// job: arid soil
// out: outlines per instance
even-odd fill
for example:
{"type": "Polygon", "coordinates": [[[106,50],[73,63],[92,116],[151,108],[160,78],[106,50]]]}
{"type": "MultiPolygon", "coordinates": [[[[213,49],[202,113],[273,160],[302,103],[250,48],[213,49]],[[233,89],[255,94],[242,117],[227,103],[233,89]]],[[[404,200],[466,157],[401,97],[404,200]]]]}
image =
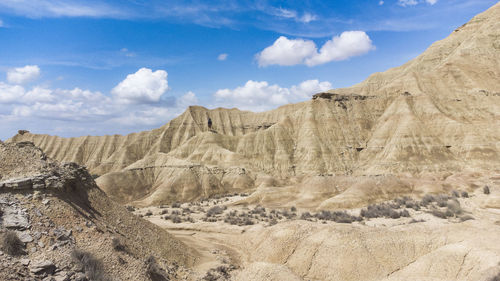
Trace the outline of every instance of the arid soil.
{"type": "Polygon", "coordinates": [[[187,244],[199,250],[202,256],[195,268],[201,278],[210,268],[229,273],[226,280],[284,280],[284,276],[289,276],[287,280],[489,280],[500,272],[500,247],[493,242],[500,232],[500,215],[498,201],[500,197],[500,177],[496,176],[492,186],[487,186],[488,195],[484,186],[471,192],[454,190],[448,194],[427,194],[420,198],[406,197],[360,208],[334,211],[314,211],[292,207],[275,209],[245,203],[246,194],[206,200],[198,202],[142,208],[133,212],[166,229],[187,244]]]}

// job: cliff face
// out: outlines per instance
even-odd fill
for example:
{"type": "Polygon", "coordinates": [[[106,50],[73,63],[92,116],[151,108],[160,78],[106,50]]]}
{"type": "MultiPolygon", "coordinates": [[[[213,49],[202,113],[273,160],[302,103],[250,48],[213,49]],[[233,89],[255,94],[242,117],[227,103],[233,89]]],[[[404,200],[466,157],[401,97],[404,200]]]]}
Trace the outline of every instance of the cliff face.
{"type": "Polygon", "coordinates": [[[212,110],[197,106],[190,107],[182,114],[159,129],[122,136],[64,138],[26,133],[16,135],[10,141],[31,141],[42,148],[49,156],[61,161],[73,161],[87,166],[92,173],[102,175],[96,182],[112,196],[123,201],[139,200],[145,204],[177,200],[189,200],[213,194],[251,188],[260,185],[265,175],[290,183],[294,177],[323,174],[371,175],[405,173],[416,175],[429,172],[472,170],[491,170],[500,163],[500,4],[497,4],[455,31],[447,38],[434,44],[420,56],[402,66],[372,75],[365,81],[350,88],[338,89],[316,95],[310,101],[287,105],[271,111],[259,113],[220,108],[212,110]],[[207,127],[209,117],[212,121],[212,128],[207,127]]]}

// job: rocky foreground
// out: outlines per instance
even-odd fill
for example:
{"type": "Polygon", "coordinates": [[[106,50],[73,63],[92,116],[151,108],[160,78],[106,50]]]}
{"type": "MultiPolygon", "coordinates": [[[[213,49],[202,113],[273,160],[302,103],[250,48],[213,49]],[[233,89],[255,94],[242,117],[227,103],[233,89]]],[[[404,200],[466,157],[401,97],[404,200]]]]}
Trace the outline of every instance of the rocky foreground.
{"type": "Polygon", "coordinates": [[[50,159],[38,148],[31,143],[6,144],[0,143],[0,234],[1,238],[0,267],[0,280],[172,280],[183,280],[190,274],[186,268],[195,262],[195,251],[189,248],[163,230],[131,214],[124,208],[111,201],[97,186],[86,169],[73,163],[60,164],[50,159]]]}

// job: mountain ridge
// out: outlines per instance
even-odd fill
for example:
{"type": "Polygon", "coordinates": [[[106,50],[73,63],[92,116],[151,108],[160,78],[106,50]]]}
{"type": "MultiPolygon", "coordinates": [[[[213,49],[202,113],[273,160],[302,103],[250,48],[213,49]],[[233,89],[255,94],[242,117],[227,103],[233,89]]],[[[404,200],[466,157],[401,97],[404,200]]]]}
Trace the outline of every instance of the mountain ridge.
{"type": "Polygon", "coordinates": [[[401,66],[373,74],[364,81],[349,88],[335,89],[315,95],[311,100],[282,106],[274,110],[257,113],[235,109],[216,108],[211,110],[200,106],[191,106],[183,113],[158,129],[120,136],[65,138],[27,133],[17,135],[8,141],[32,141],[50,156],[61,161],[72,161],[87,166],[92,173],[102,175],[96,182],[107,192],[121,201],[127,202],[137,200],[145,204],[190,200],[216,194],[257,188],[270,178],[282,185],[294,185],[305,177],[320,175],[341,175],[364,176],[407,174],[418,176],[428,173],[456,172],[469,170],[480,171],[493,170],[500,162],[500,85],[500,2],[455,31],[450,36],[431,45],[423,54],[401,66]],[[123,190],[138,195],[130,197],[123,190]],[[212,120],[212,127],[208,127],[208,119],[212,120]]]}

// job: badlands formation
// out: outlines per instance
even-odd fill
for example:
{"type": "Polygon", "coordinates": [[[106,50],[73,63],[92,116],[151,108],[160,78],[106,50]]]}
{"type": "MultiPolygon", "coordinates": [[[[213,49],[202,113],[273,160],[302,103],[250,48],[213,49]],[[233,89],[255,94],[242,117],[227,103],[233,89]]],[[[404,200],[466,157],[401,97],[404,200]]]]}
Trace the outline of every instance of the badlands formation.
{"type": "MultiPolygon", "coordinates": [[[[185,277],[213,280],[500,280],[500,127],[500,4],[499,2],[406,64],[371,76],[360,84],[313,95],[311,100],[260,113],[220,108],[211,110],[198,106],[190,106],[184,113],[158,129],[122,136],[64,138],[21,131],[6,142],[8,146],[31,141],[53,160],[83,164],[96,178],[96,184],[111,198],[134,212],[133,219],[152,227],[134,215],[141,216],[174,234],[176,239],[165,233],[165,244],[173,248],[163,267],[173,261],[193,271],[185,277]]],[[[14,165],[1,173],[7,178],[19,168],[14,165]]],[[[95,186],[92,192],[102,192],[95,186]]]]}

